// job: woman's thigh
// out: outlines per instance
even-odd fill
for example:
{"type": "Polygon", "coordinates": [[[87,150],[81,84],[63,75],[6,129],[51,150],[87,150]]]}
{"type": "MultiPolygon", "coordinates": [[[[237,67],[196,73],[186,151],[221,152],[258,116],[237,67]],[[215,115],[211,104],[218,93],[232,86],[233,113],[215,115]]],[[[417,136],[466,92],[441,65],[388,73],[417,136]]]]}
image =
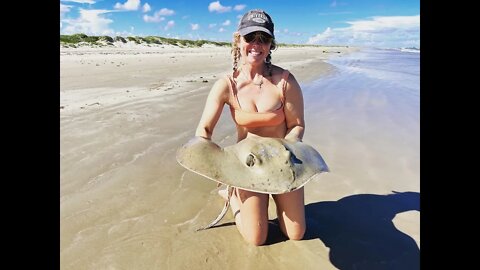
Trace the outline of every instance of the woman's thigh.
{"type": "Polygon", "coordinates": [[[297,240],[302,238],[306,228],[305,216],[304,193],[304,189],[303,187],[299,189],[288,193],[283,194],[279,194],[273,195],[274,200],[276,204],[279,223],[280,227],[283,232],[287,236],[291,239],[297,239],[297,240]]]}
{"type": "Polygon", "coordinates": [[[266,238],[268,231],[268,202],[269,198],[268,194],[264,194],[238,189],[237,195],[240,201],[241,225],[241,231],[245,238],[266,238]]]}

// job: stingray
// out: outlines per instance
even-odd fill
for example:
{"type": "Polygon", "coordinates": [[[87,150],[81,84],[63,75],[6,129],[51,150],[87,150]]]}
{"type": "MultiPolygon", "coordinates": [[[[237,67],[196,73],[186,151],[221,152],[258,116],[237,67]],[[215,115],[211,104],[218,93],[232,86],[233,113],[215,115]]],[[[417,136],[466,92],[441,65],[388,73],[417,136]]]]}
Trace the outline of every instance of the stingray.
{"type": "Polygon", "coordinates": [[[311,146],[303,142],[298,141],[294,142],[279,138],[274,138],[253,136],[244,139],[238,143],[223,148],[211,141],[201,137],[195,137],[178,149],[176,157],[178,163],[190,171],[227,186],[228,198],[219,216],[208,225],[197,230],[201,230],[211,228],[221,220],[227,211],[233,187],[266,194],[280,194],[293,191],[302,187],[309,181],[321,173],[329,171],[328,167],[320,154],[311,146]]]}

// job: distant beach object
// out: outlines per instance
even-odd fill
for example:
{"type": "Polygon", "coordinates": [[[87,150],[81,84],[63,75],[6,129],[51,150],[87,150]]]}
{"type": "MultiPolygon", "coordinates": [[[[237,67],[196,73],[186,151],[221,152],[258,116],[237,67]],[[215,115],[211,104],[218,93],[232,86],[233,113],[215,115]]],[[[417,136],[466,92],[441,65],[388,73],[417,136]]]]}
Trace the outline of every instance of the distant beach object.
{"type": "MultiPolygon", "coordinates": [[[[293,142],[278,138],[255,137],[247,138],[233,145],[222,148],[209,140],[199,137],[195,137],[178,149],[176,157],[178,163],[189,170],[219,183],[227,185],[229,199],[231,195],[231,186],[255,192],[270,194],[280,194],[289,192],[300,188],[320,173],[329,171],[328,167],[319,153],[312,147],[302,142],[293,142]]],[[[228,199],[222,212],[212,223],[202,229],[210,228],[223,218],[229,203],[228,199]]]]}

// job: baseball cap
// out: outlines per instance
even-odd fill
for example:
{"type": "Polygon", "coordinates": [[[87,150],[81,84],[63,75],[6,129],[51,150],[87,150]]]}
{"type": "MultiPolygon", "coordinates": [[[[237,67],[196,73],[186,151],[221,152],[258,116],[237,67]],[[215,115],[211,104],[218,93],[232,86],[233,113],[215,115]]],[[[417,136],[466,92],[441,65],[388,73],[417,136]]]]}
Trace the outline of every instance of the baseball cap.
{"type": "Polygon", "coordinates": [[[260,31],[264,32],[268,34],[274,38],[274,24],[271,18],[267,13],[259,9],[249,10],[246,14],[244,14],[240,22],[237,31],[243,36],[256,31],[260,31]]]}

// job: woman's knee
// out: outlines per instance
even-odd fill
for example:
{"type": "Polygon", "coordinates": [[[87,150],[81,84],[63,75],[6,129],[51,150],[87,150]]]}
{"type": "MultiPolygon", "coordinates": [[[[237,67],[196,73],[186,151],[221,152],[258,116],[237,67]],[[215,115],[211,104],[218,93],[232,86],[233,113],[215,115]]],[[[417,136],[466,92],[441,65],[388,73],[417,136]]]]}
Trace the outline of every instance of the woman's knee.
{"type": "Polygon", "coordinates": [[[256,246],[258,246],[262,245],[266,242],[267,238],[268,231],[266,230],[252,230],[243,234],[243,237],[245,241],[256,246]]]}
{"type": "Polygon", "coordinates": [[[249,243],[258,246],[263,245],[266,241],[268,233],[268,220],[265,220],[265,222],[261,221],[251,222],[243,225],[242,235],[245,240],[249,243]]]}
{"type": "Polygon", "coordinates": [[[306,226],[303,224],[298,224],[294,226],[291,226],[285,233],[287,237],[291,240],[302,240],[304,236],[306,230],[306,226]]]}

